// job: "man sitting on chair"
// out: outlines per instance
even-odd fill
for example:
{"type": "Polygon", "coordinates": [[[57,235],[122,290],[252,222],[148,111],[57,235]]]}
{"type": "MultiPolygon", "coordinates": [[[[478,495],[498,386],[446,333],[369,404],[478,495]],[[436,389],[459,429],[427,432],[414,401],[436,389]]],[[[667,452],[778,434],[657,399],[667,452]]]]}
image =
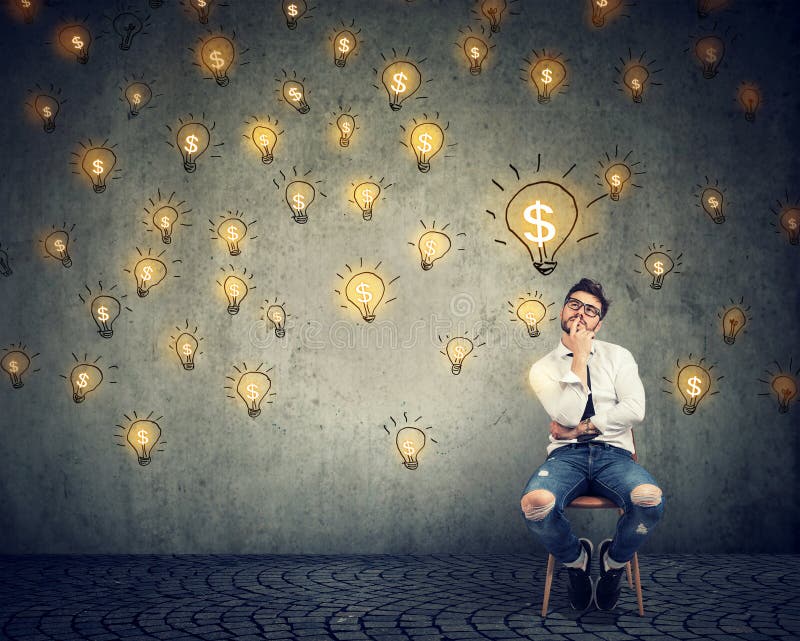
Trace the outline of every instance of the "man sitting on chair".
{"type": "Polygon", "coordinates": [[[620,595],[620,579],[626,564],[649,535],[663,513],[663,494],[651,475],[631,457],[634,449],[631,427],[644,419],[645,396],[635,360],[626,348],[595,339],[610,305],[599,283],[584,277],[568,291],[560,316],[562,333],[558,346],[531,367],[529,382],[551,420],[547,458],[527,483],[520,503],[528,529],[539,537],[545,548],[569,570],[568,590],[571,608],[584,611],[595,600],[598,610],[612,610],[620,595]],[[587,494],[598,495],[610,499],[625,511],[618,521],[614,538],[601,541],[599,548],[599,578],[595,586],[591,580],[592,541],[575,536],[564,513],[565,508],[576,497],[587,494]]]}

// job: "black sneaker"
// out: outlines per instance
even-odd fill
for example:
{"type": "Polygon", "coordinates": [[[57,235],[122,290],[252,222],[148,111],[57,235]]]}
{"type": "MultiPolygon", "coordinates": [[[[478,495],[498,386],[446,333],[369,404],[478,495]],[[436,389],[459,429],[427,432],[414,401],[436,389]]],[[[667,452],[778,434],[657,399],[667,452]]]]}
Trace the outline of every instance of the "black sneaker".
{"type": "Polygon", "coordinates": [[[586,570],[578,568],[565,568],[569,574],[568,591],[569,599],[571,608],[582,611],[589,607],[592,601],[593,593],[593,584],[590,576],[593,547],[592,543],[588,539],[582,538],[579,540],[586,552],[587,557],[586,570]]]}
{"type": "Polygon", "coordinates": [[[623,568],[606,570],[604,563],[604,558],[611,544],[611,539],[606,539],[601,542],[599,549],[600,576],[595,589],[595,600],[598,610],[603,610],[607,611],[615,608],[621,592],[620,581],[622,576],[626,569],[623,565],[623,568]]]}

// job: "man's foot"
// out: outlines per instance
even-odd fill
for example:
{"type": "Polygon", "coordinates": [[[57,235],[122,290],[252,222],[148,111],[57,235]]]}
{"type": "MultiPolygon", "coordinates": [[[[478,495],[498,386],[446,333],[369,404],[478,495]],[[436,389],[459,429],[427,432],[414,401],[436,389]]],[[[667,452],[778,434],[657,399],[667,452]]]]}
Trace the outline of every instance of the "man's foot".
{"type": "Polygon", "coordinates": [[[592,542],[585,538],[578,539],[586,553],[586,562],[585,569],[566,567],[569,576],[568,591],[570,605],[573,609],[583,611],[591,604],[593,595],[593,585],[590,575],[593,547],[592,542]]]}
{"type": "Polygon", "coordinates": [[[595,589],[595,601],[598,609],[607,611],[615,608],[621,592],[620,584],[620,580],[625,570],[625,566],[618,569],[613,569],[606,570],[604,560],[611,543],[611,539],[604,539],[599,546],[599,552],[600,576],[595,589]]]}

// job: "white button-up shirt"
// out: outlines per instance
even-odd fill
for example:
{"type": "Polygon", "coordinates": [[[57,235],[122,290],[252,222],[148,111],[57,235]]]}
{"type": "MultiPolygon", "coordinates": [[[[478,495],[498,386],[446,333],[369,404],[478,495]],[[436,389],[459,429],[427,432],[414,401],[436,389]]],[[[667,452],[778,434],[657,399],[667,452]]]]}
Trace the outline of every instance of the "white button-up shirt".
{"type": "MultiPolygon", "coordinates": [[[[631,353],[621,346],[594,339],[588,361],[591,384],[591,392],[595,415],[590,418],[603,434],[594,439],[635,452],[631,428],[643,420],[645,411],[645,392],[638,373],[638,367],[631,353]]],[[[576,426],[580,421],[588,400],[588,391],[575,373],[571,371],[572,361],[569,351],[559,339],[558,346],[530,367],[529,382],[546,412],[552,420],[569,427],[576,426]]],[[[558,440],[550,436],[547,454],[563,445],[577,442],[576,439],[558,440]]]]}

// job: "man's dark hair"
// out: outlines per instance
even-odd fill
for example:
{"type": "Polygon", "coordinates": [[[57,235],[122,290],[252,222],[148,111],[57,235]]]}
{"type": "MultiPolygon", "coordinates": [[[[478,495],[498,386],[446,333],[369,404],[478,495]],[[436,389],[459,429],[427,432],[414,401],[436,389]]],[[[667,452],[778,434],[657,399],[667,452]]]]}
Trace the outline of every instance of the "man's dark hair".
{"type": "Polygon", "coordinates": [[[570,288],[565,298],[565,302],[575,291],[582,291],[591,294],[600,300],[601,304],[601,312],[600,316],[601,320],[606,316],[612,300],[606,298],[604,294],[602,284],[587,278],[583,278],[570,288]]]}

